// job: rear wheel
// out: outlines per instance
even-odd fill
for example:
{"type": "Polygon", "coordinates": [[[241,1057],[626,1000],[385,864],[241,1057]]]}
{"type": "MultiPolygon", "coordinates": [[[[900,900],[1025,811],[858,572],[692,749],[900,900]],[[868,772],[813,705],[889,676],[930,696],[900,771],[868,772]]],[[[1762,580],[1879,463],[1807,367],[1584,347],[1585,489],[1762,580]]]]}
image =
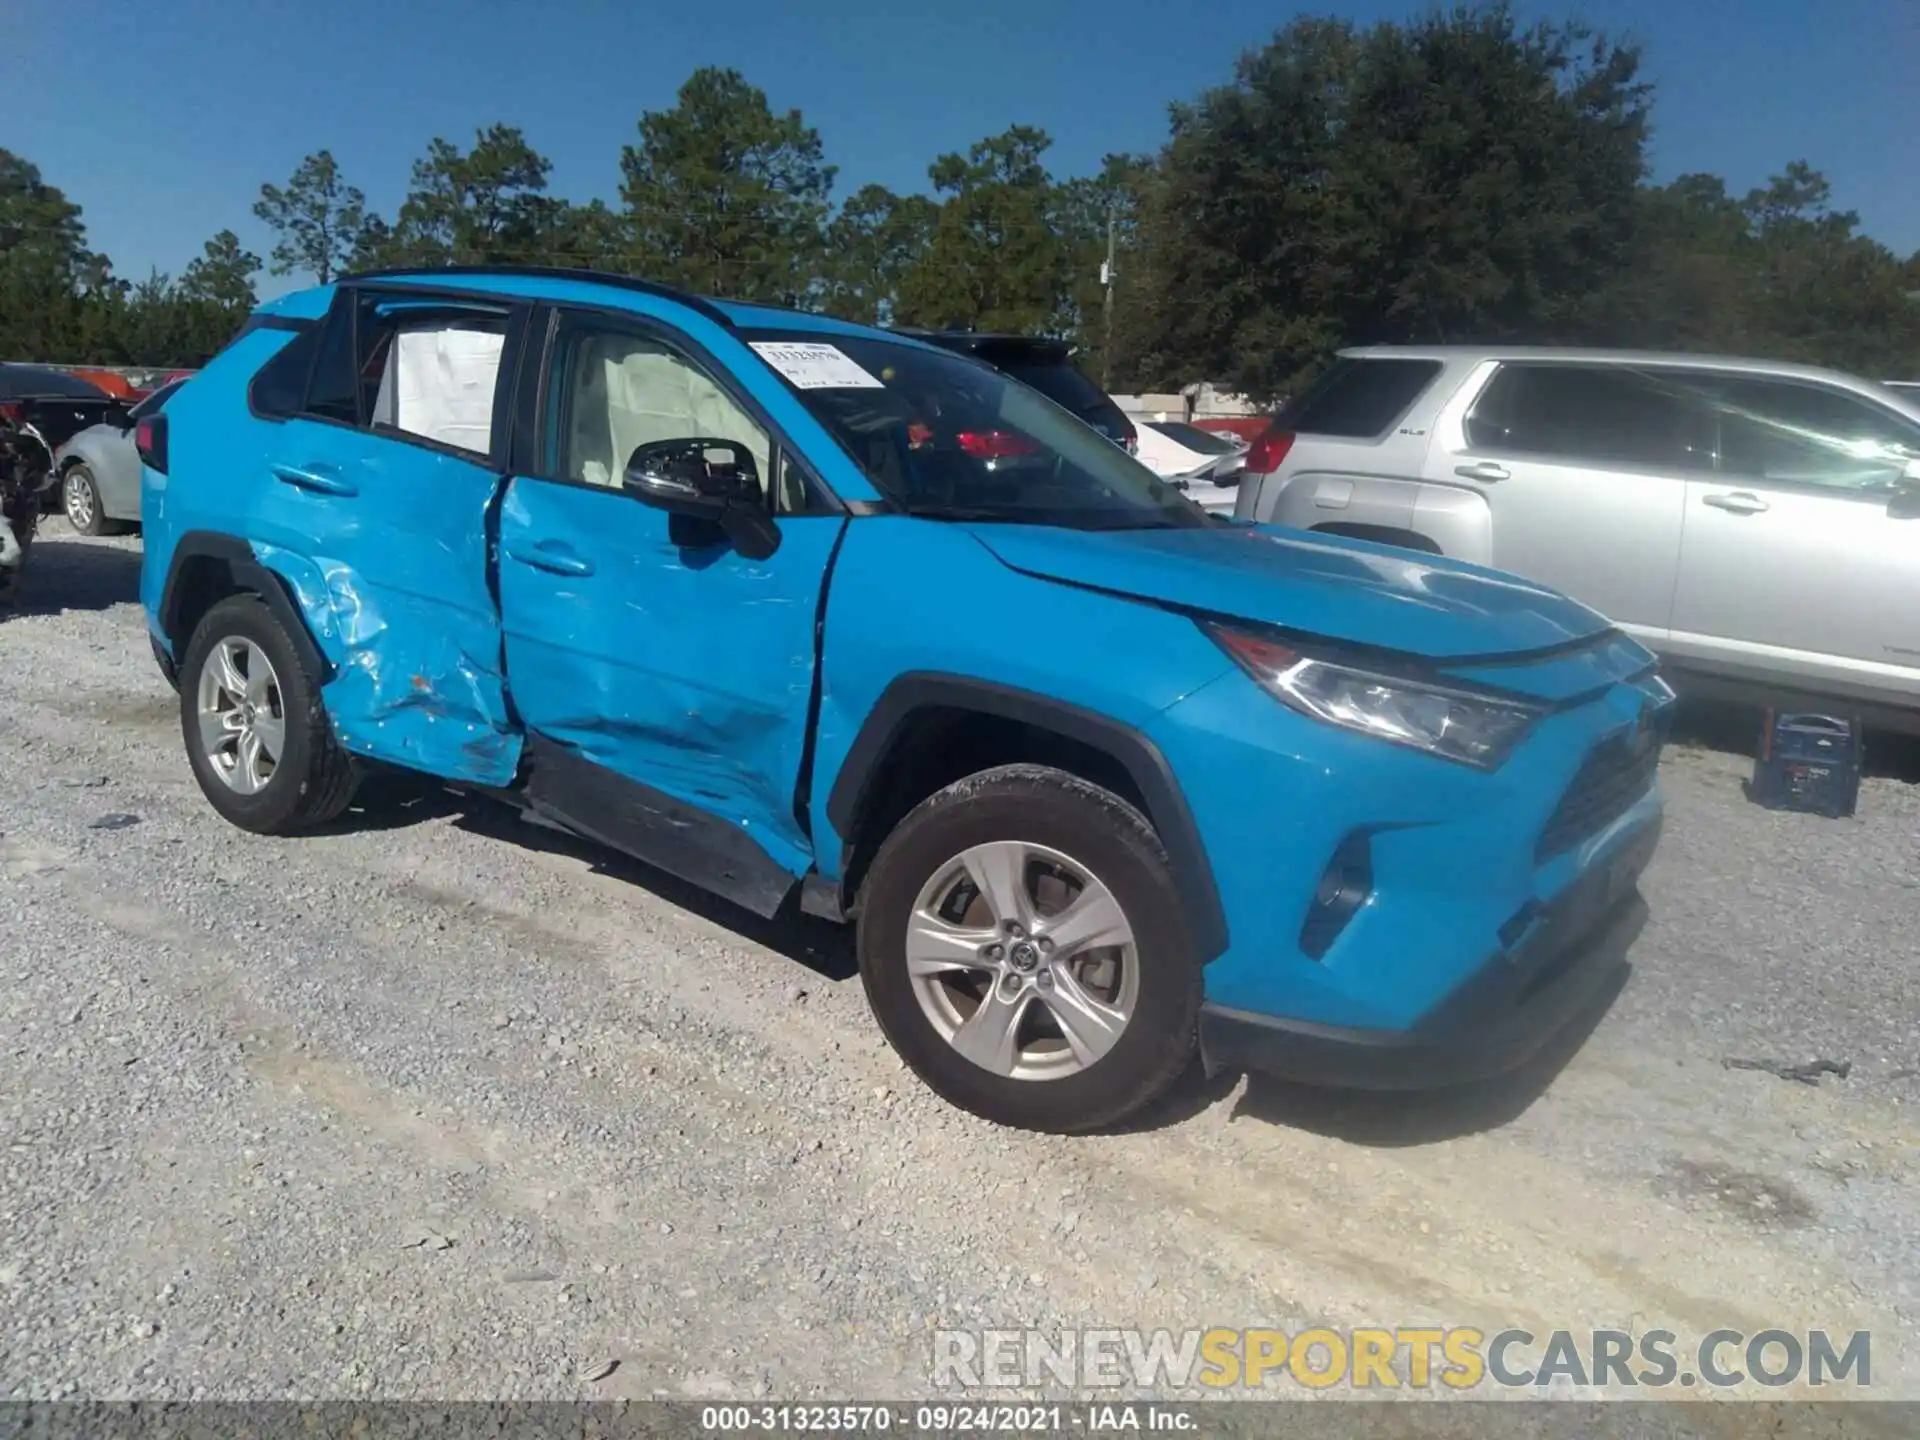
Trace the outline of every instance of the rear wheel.
{"type": "Polygon", "coordinates": [[[68,469],[62,483],[63,506],[67,520],[74,530],[82,535],[97,536],[117,533],[124,527],[106,517],[97,482],[90,469],[84,464],[75,464],[68,469]]]}
{"type": "Polygon", "coordinates": [[[352,797],[356,777],[351,760],[333,735],[315,677],[305,672],[291,638],[269,607],[255,595],[226,598],[207,612],[188,644],[179,667],[182,732],[193,770],[207,801],[231,823],[259,834],[286,834],[324,824],[340,815],[352,797]]]}
{"type": "Polygon", "coordinates": [[[1143,814],[1113,794],[1059,770],[1022,764],[968,777],[922,803],[885,841],[868,874],[859,929],[860,968],[871,1005],[893,1045],[924,1082],[951,1102],[1000,1124],[1067,1134],[1110,1124],[1147,1105],[1179,1075],[1191,1059],[1202,981],[1164,852],[1143,814]]]}

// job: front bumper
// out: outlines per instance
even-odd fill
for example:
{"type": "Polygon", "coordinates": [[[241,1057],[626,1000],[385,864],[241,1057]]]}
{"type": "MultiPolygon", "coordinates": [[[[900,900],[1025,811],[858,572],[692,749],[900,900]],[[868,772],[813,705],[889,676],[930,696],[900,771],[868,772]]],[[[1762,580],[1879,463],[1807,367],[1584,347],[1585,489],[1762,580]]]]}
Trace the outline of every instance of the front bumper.
{"type": "Polygon", "coordinates": [[[1523,1064],[1582,1011],[1605,983],[1620,973],[1644,912],[1635,887],[1658,842],[1661,824],[1656,816],[1546,906],[1513,917],[1513,939],[1409,1028],[1392,1030],[1317,1024],[1208,1004],[1202,1007],[1198,1037],[1207,1074],[1230,1068],[1245,1068],[1304,1083],[1340,1088],[1395,1090],[1439,1088],[1505,1073],[1523,1064]]]}

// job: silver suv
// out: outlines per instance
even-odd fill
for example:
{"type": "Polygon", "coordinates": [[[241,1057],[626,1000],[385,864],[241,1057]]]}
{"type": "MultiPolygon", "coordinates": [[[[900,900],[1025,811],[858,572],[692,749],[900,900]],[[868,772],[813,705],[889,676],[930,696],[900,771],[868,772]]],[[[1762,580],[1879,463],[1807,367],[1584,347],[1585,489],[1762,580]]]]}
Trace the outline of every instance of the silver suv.
{"type": "Polygon", "coordinates": [[[1674,354],[1533,348],[1376,347],[1346,351],[1251,450],[1235,506],[1238,517],[1369,539],[1483,563],[1552,585],[1591,605],[1660,653],[1683,688],[1790,704],[1842,700],[1873,723],[1920,733],[1920,397],[1835,372],[1783,363],[1674,354]]]}

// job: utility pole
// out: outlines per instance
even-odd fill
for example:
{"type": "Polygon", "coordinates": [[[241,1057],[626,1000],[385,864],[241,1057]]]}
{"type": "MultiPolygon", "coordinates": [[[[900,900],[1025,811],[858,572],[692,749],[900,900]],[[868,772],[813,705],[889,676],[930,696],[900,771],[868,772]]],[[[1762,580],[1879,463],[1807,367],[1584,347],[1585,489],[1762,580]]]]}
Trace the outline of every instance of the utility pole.
{"type": "Polygon", "coordinates": [[[1111,390],[1112,335],[1115,267],[1115,222],[1113,209],[1110,205],[1107,221],[1107,253],[1100,272],[1101,282],[1104,288],[1103,307],[1103,370],[1102,389],[1111,390]]]}

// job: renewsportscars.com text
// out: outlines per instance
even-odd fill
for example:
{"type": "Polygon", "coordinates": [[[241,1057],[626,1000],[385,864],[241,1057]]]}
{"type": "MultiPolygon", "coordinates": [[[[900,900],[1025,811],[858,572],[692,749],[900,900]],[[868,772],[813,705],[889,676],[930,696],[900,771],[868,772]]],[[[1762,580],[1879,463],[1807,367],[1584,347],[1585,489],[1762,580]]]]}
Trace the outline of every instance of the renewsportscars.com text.
{"type": "Polygon", "coordinates": [[[1519,1328],[1488,1332],[1470,1326],[1298,1330],[1217,1328],[1179,1332],[1102,1329],[1070,1331],[940,1330],[933,1335],[932,1384],[942,1390],[1004,1390],[1062,1386],[1077,1389],[1260,1389],[1285,1384],[1321,1389],[1344,1385],[1357,1389],[1469,1389],[1489,1385],[1507,1389],[1566,1387],[1621,1389],[1696,1387],[1871,1385],[1871,1334],[1862,1330],[1849,1333],[1715,1330],[1685,1345],[1673,1331],[1559,1330],[1540,1335],[1519,1328]]]}

